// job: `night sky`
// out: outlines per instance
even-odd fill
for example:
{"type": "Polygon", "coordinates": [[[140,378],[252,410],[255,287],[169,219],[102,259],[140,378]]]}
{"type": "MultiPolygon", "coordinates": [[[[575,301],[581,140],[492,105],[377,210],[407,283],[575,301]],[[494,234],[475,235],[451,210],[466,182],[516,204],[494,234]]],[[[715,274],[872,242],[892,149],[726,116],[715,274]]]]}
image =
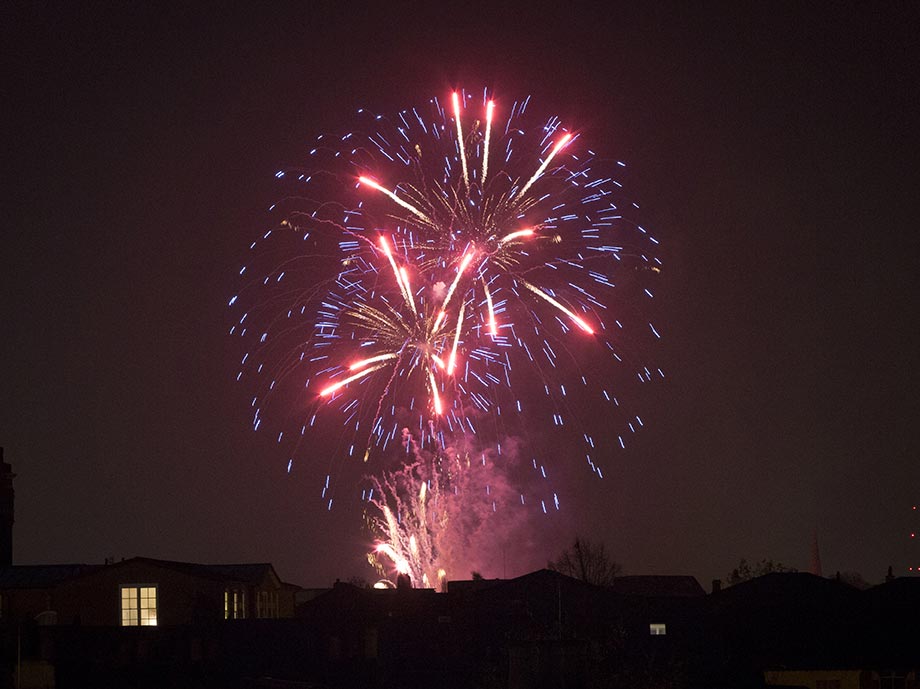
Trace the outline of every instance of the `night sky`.
{"type": "Polygon", "coordinates": [[[916,137],[918,53],[913,47],[918,16],[907,4],[882,10],[854,5],[826,14],[787,13],[773,5],[757,11],[597,10],[448,6],[418,10],[396,2],[368,12],[319,3],[244,11],[36,3],[2,11],[3,214],[0,256],[0,442],[16,473],[15,563],[96,562],[135,555],[202,562],[271,561],[283,579],[308,586],[372,572],[362,560],[368,542],[358,510],[326,510],[315,471],[286,472],[287,457],[250,426],[250,392],[234,382],[239,354],[226,332],[232,319],[227,306],[249,243],[273,222],[266,210],[276,199],[275,170],[302,162],[317,133],[346,130],[357,107],[393,111],[463,87],[514,99],[532,93],[535,106],[578,128],[595,149],[628,162],[643,221],[661,240],[665,268],[658,294],[666,382],[658,387],[644,415],[646,429],[600,482],[577,464],[561,511],[535,521],[533,553],[483,575],[516,575],[542,566],[577,534],[605,542],[628,574],[693,574],[706,586],[746,557],[808,569],[812,533],[817,532],[825,572],[858,571],[871,583],[920,563],[920,547],[911,548],[912,504],[920,501],[917,304],[916,137]]]}

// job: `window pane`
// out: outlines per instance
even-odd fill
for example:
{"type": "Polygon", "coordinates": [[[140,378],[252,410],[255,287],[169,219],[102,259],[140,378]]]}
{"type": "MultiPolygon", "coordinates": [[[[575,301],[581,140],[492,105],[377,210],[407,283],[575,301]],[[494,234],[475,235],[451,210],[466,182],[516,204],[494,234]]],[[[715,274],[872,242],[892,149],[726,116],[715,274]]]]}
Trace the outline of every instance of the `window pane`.
{"type": "Polygon", "coordinates": [[[155,626],[157,623],[157,592],[156,587],[140,587],[141,602],[140,603],[141,625],[150,626],[155,626]]]}
{"type": "Polygon", "coordinates": [[[121,622],[122,626],[132,626],[137,624],[137,600],[136,596],[137,592],[136,588],[132,587],[121,587],[120,591],[121,597],[121,622]]]}
{"type": "Polygon", "coordinates": [[[122,586],[120,590],[121,600],[121,626],[135,626],[139,625],[152,626],[157,624],[157,591],[156,586],[122,586]]]}

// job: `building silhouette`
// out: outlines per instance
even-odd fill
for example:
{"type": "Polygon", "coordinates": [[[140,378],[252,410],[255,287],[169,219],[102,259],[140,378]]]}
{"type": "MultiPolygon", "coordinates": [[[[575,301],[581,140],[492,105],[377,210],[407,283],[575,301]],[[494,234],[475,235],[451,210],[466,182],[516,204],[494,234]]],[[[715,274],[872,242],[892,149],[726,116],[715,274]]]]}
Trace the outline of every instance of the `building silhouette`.
{"type": "Polygon", "coordinates": [[[3,460],[3,447],[0,447],[0,566],[13,565],[13,550],[14,496],[13,481],[15,475],[12,471],[12,466],[3,460]]]}
{"type": "MultiPolygon", "coordinates": [[[[706,593],[693,576],[619,576],[608,586],[597,586],[545,569],[512,579],[451,580],[445,592],[407,587],[379,590],[338,582],[328,589],[307,591],[282,581],[269,563],[210,565],[138,557],[103,564],[11,565],[11,557],[0,568],[0,688],[42,689],[79,687],[239,689],[325,689],[438,687],[442,689],[586,689],[650,687],[677,689],[762,689],[781,686],[814,689],[920,689],[920,578],[888,577],[886,583],[862,591],[840,580],[807,573],[776,572],[706,593]]],[[[7,554],[11,555],[13,512],[12,468],[0,459],[7,554]]]]}

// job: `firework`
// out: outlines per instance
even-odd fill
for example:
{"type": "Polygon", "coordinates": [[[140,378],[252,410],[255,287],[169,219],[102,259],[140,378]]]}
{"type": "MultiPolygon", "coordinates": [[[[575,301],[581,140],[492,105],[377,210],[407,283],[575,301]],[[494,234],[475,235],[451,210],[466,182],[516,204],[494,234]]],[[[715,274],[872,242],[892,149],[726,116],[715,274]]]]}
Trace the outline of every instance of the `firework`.
{"type": "Polygon", "coordinates": [[[494,465],[495,455],[491,452],[488,459],[472,456],[462,443],[434,453],[421,450],[410,432],[403,431],[402,442],[409,458],[405,465],[373,477],[365,497],[372,508],[366,512],[368,525],[375,539],[373,550],[368,555],[368,560],[381,576],[406,576],[416,585],[444,590],[448,573],[466,575],[472,570],[495,571],[504,557],[510,539],[520,539],[526,512],[514,509],[518,495],[506,479],[504,471],[494,465]]]}
{"type": "MultiPolygon", "coordinates": [[[[413,429],[421,448],[442,452],[454,437],[465,436],[502,454],[502,440],[510,436],[542,436],[548,427],[566,435],[571,455],[602,478],[603,460],[642,427],[642,419],[619,404],[618,387],[663,376],[660,370],[633,359],[659,337],[647,317],[660,264],[656,239],[633,219],[639,206],[626,200],[620,187],[624,164],[601,159],[556,117],[534,118],[527,99],[507,105],[455,91],[446,106],[439,100],[386,117],[359,110],[359,127],[344,135],[319,137],[308,169],[279,171],[278,177],[294,186],[281,223],[251,247],[263,253],[240,271],[246,285],[230,304],[238,311],[231,333],[248,343],[238,378],[254,380],[253,427],[260,428],[267,417],[291,460],[304,455],[310,435],[336,457],[364,459],[366,473],[401,466],[402,429],[413,429]],[[591,423],[600,420],[606,431],[600,436],[590,431],[591,423]]],[[[321,495],[331,503],[330,473],[326,474],[321,495]]],[[[532,469],[545,477],[546,469],[534,453],[532,469]]],[[[403,551],[390,544],[392,558],[408,561],[403,551]]],[[[416,533],[415,549],[425,547],[416,533]]],[[[537,503],[547,512],[547,497],[537,503]]]]}
{"type": "Polygon", "coordinates": [[[379,539],[368,559],[383,576],[393,571],[408,576],[416,586],[441,588],[446,574],[444,560],[436,543],[442,534],[448,533],[448,514],[444,504],[450,494],[442,494],[437,474],[428,471],[430,465],[412,464],[401,470],[373,478],[372,496],[368,501],[377,509],[370,525],[373,532],[379,535],[379,539]]]}

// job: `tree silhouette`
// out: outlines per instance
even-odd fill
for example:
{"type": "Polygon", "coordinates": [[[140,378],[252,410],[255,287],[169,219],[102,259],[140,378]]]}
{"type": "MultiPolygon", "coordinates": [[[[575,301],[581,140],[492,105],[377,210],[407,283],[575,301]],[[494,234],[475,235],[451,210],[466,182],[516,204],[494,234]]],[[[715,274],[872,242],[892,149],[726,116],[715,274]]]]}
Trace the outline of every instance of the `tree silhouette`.
{"type": "Polygon", "coordinates": [[[602,543],[594,543],[577,536],[573,545],[562,552],[557,559],[548,563],[547,568],[597,586],[611,586],[614,579],[622,570],[621,566],[608,555],[602,543]]]}

